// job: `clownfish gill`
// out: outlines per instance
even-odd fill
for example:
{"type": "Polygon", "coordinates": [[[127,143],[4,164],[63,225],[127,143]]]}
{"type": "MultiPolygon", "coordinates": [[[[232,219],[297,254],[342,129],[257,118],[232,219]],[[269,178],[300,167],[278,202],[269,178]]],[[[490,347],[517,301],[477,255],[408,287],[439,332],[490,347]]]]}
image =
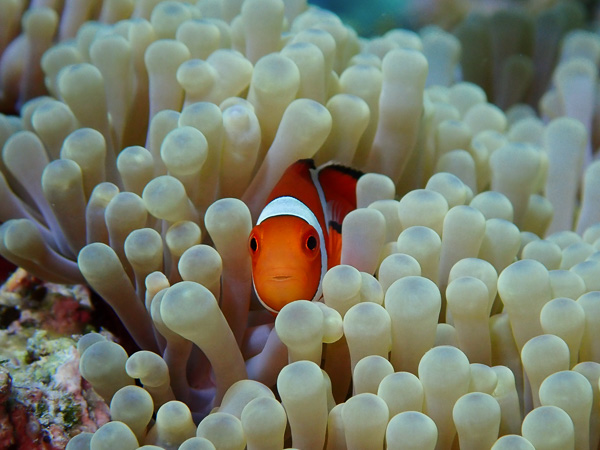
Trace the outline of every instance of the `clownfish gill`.
{"type": "Polygon", "coordinates": [[[322,295],[322,279],[328,269],[340,263],[342,222],[345,216],[356,207],[356,183],[362,172],[341,165],[329,164],[316,168],[312,159],[304,159],[296,162],[287,169],[268,197],[266,204],[249,236],[248,247],[252,261],[252,274],[254,289],[259,300],[271,313],[276,314],[287,304],[295,300],[319,300],[322,295]]]}

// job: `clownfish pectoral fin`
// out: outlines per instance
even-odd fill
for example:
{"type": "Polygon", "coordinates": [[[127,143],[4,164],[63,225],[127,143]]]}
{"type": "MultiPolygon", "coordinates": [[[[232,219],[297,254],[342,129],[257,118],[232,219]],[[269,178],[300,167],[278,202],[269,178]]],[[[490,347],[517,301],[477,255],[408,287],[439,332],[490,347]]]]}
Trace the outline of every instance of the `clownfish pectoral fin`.
{"type": "Polygon", "coordinates": [[[326,205],[325,212],[327,224],[331,221],[341,224],[344,218],[348,213],[356,208],[356,187],[357,181],[363,173],[354,169],[339,165],[331,164],[320,168],[318,174],[318,178],[325,200],[326,205]]]}
{"type": "Polygon", "coordinates": [[[356,184],[358,180],[363,174],[361,171],[348,167],[337,164],[329,164],[319,168],[318,176],[319,182],[322,188],[327,204],[331,201],[346,204],[352,209],[356,209],[356,184]]]}
{"type": "Polygon", "coordinates": [[[340,264],[341,257],[342,239],[342,228],[341,223],[335,222],[334,220],[330,220],[328,226],[328,245],[327,251],[329,256],[328,259],[328,269],[335,266],[340,264]]]}
{"type": "Polygon", "coordinates": [[[358,179],[363,173],[357,170],[343,166],[334,164],[330,164],[320,168],[318,174],[319,183],[321,187],[326,201],[325,214],[328,230],[328,246],[327,250],[329,255],[328,268],[332,267],[340,263],[342,240],[342,223],[346,215],[356,208],[356,184],[358,179]]]}

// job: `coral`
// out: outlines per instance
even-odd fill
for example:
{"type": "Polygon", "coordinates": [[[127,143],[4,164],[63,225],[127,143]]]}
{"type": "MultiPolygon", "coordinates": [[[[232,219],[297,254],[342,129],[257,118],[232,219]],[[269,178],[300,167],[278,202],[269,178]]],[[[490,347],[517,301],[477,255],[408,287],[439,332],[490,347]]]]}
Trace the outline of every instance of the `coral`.
{"type": "Polygon", "coordinates": [[[44,283],[29,276],[20,268],[5,284],[0,292],[2,308],[16,309],[17,313],[0,330],[0,380],[0,421],[2,425],[0,439],[2,448],[29,449],[33,448],[56,449],[64,448],[71,437],[82,432],[92,432],[110,419],[107,405],[81,376],[79,372],[79,355],[76,350],[76,341],[68,336],[82,332],[90,318],[91,307],[86,289],[80,286],[71,287],[44,283]]]}

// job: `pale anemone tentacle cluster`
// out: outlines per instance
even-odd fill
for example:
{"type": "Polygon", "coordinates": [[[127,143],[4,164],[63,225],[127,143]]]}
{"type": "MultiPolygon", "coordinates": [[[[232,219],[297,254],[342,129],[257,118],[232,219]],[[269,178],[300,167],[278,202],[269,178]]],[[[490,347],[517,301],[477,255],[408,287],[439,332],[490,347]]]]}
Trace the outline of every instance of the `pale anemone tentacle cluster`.
{"type": "Polygon", "coordinates": [[[0,6],[0,110],[19,109],[27,101],[49,92],[54,93],[50,87],[44,84],[44,79],[55,65],[57,56],[72,63],[82,62],[79,53],[70,45],[52,45],[58,42],[65,44],[79,34],[86,34],[90,37],[91,29],[97,29],[100,24],[113,24],[119,21],[135,17],[148,18],[157,1],[109,0],[105,1],[93,0],[74,1],[68,0],[34,0],[30,2],[21,0],[6,0],[0,6]],[[48,49],[54,57],[43,55],[48,49]],[[93,20],[99,23],[87,22],[93,20]]]}
{"type": "MultiPolygon", "coordinates": [[[[416,33],[398,29],[371,40],[361,39],[334,14],[299,1],[258,0],[202,1],[194,5],[175,1],[122,2],[121,15],[109,14],[120,2],[89,3],[87,12],[66,0],[61,16],[43,8],[29,12],[25,22],[46,19],[69,40],[49,48],[40,60],[48,95],[31,99],[31,60],[50,46],[55,30],[39,42],[25,32],[31,53],[6,50],[3,57],[22,67],[21,116],[0,116],[1,171],[0,254],[42,278],[62,283],[86,282],[110,304],[142,350],[129,356],[121,346],[93,333],[79,340],[80,371],[110,405],[113,420],[94,433],[81,433],[69,443],[68,449],[203,448],[383,448],[451,448],[457,439],[460,448],[594,448],[598,447],[600,355],[600,165],[593,159],[599,38],[594,33],[575,31],[565,35],[550,90],[542,96],[539,118],[531,107],[517,105],[505,112],[488,102],[485,89],[456,78],[459,59],[467,75],[466,42],[434,27],[416,33]],[[296,301],[283,308],[275,320],[253,301],[247,236],[268,194],[288,165],[301,158],[339,162],[368,171],[357,183],[358,208],[344,220],[341,264],[329,270],[323,280],[323,303],[296,301]],[[82,21],[98,13],[108,25],[82,21]]],[[[501,91],[527,61],[510,57],[514,48],[502,48],[503,24],[524,22],[501,16],[493,18],[493,85],[501,91]]],[[[561,36],[577,24],[577,16],[555,33],[561,36]]],[[[548,27],[546,15],[536,22],[548,27]]]]}

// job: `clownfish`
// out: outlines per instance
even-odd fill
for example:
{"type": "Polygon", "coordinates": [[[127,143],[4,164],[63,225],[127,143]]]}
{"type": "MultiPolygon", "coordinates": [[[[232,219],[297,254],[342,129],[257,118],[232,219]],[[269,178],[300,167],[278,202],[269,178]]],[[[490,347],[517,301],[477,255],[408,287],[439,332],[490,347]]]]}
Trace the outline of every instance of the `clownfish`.
{"type": "Polygon", "coordinates": [[[299,299],[316,301],[322,297],[322,279],[328,269],[341,263],[341,225],[345,216],[356,207],[356,182],[363,172],[335,164],[329,164],[316,168],[312,159],[304,159],[296,162],[287,169],[268,197],[266,204],[249,236],[248,247],[252,262],[252,276],[255,293],[263,306],[273,314],[277,314],[286,304],[299,299]]]}

